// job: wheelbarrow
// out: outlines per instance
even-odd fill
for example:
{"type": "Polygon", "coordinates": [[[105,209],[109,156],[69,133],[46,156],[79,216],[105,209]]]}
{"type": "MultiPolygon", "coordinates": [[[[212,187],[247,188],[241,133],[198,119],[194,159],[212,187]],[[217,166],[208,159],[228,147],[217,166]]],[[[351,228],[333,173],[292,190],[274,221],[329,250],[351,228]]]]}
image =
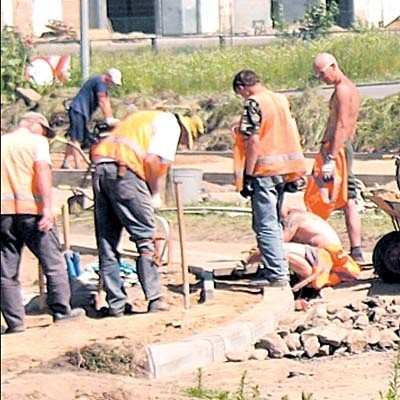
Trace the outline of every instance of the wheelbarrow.
{"type": "Polygon", "coordinates": [[[376,204],[383,211],[390,216],[393,224],[394,230],[384,235],[376,244],[373,251],[372,259],[375,270],[379,277],[384,281],[388,283],[400,283],[400,193],[383,189],[377,189],[371,191],[366,197],[376,204]]]}

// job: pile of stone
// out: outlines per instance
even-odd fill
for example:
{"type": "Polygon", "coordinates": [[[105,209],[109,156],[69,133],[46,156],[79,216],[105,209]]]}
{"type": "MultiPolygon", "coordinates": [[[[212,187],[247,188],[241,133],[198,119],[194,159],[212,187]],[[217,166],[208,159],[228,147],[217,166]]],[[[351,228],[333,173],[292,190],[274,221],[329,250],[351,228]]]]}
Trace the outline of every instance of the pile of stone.
{"type": "Polygon", "coordinates": [[[400,340],[400,297],[390,301],[378,296],[370,297],[343,307],[315,302],[304,312],[298,312],[281,320],[275,333],[267,334],[255,344],[255,348],[240,352],[232,352],[225,355],[229,361],[243,361],[247,359],[256,359],[279,358],[284,357],[302,359],[334,355],[348,355],[372,350],[385,351],[396,349],[400,340]]]}

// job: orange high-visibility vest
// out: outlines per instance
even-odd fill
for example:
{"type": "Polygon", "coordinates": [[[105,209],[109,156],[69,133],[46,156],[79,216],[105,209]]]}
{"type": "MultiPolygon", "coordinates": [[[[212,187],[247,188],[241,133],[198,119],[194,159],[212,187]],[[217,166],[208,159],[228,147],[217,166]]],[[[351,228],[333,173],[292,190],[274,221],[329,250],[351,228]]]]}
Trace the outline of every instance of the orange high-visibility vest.
{"type": "Polygon", "coordinates": [[[14,214],[23,214],[40,215],[42,211],[43,205],[42,199],[37,188],[34,176],[34,162],[38,145],[42,141],[47,142],[46,138],[32,133],[28,130],[24,128],[20,128],[14,132],[2,135],[1,142],[1,215],[14,214]]]}
{"type": "Polygon", "coordinates": [[[123,164],[143,179],[145,179],[145,168],[143,160],[146,155],[147,149],[153,136],[152,125],[153,120],[164,112],[159,110],[151,110],[149,111],[142,111],[136,112],[130,115],[116,126],[107,137],[92,147],[91,153],[92,159],[106,158],[110,158],[114,160],[118,163],[123,164]]]}
{"type": "MultiPolygon", "coordinates": [[[[259,134],[261,146],[260,153],[258,157],[254,172],[254,176],[269,176],[280,175],[284,177],[286,182],[291,182],[303,176],[306,172],[303,151],[301,146],[299,133],[295,121],[291,115],[288,101],[285,95],[266,90],[261,93],[250,97],[258,102],[261,108],[262,120],[259,134]]],[[[245,135],[239,134],[237,127],[233,132],[235,140],[233,151],[234,163],[234,173],[237,190],[241,190],[242,186],[242,180],[245,164],[245,135]]]]}
{"type": "Polygon", "coordinates": [[[331,181],[325,182],[322,177],[322,169],[326,156],[329,152],[328,144],[324,144],[320,152],[317,156],[315,160],[311,175],[308,178],[307,185],[304,196],[305,204],[308,210],[326,220],[334,210],[339,209],[345,206],[348,200],[348,176],[346,154],[344,148],[340,148],[335,161],[335,170],[331,181]]]}
{"type": "Polygon", "coordinates": [[[315,280],[311,283],[312,287],[318,290],[326,286],[335,286],[341,282],[352,281],[358,279],[360,272],[360,267],[343,249],[341,245],[333,244],[317,250],[316,264],[313,267],[313,272],[319,271],[322,269],[323,272],[317,276],[315,280]]]}

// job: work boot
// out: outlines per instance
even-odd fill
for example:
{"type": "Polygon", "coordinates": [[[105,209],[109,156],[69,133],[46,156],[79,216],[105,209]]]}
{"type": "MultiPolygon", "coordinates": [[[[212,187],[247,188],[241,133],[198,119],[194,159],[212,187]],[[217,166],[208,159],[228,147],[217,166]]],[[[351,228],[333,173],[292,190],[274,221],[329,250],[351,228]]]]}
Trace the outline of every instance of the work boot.
{"type": "Polygon", "coordinates": [[[53,315],[53,320],[55,323],[68,321],[69,320],[79,319],[87,315],[84,309],[80,308],[75,308],[71,310],[69,314],[55,313],[53,315]]]}
{"type": "Polygon", "coordinates": [[[133,307],[130,303],[126,303],[123,310],[116,311],[106,307],[103,307],[98,311],[97,316],[100,318],[112,317],[117,318],[124,316],[131,315],[135,314],[133,308],[133,307]]]}
{"type": "Polygon", "coordinates": [[[170,307],[161,297],[157,299],[150,300],[148,306],[148,312],[152,312],[169,311],[170,309],[170,307]]]}
{"type": "Polygon", "coordinates": [[[9,327],[4,330],[4,333],[2,330],[2,334],[11,334],[24,332],[25,330],[24,326],[20,325],[21,326],[9,327]]]}

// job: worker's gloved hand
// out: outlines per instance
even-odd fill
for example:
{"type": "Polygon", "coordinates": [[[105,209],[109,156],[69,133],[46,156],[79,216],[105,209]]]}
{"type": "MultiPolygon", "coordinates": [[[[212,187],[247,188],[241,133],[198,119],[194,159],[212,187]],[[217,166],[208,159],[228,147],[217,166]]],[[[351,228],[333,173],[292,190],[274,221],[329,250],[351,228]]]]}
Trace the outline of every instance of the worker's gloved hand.
{"type": "Polygon", "coordinates": [[[111,117],[107,117],[105,120],[105,121],[109,126],[113,126],[117,125],[120,121],[119,119],[111,117]]]}
{"type": "Polygon", "coordinates": [[[155,193],[157,194],[153,194],[151,198],[151,204],[154,210],[160,209],[162,206],[162,201],[161,197],[159,193],[155,193]]]}
{"type": "Polygon", "coordinates": [[[245,198],[252,197],[252,196],[254,192],[254,182],[255,178],[253,176],[245,174],[244,176],[243,183],[243,188],[240,192],[240,195],[245,198]]]}
{"type": "Polygon", "coordinates": [[[291,193],[295,193],[299,190],[300,190],[306,186],[306,182],[304,178],[300,178],[296,180],[295,181],[286,183],[284,187],[284,191],[287,192],[291,193]]]}
{"type": "Polygon", "coordinates": [[[322,175],[323,180],[327,182],[333,180],[334,173],[335,169],[335,160],[333,159],[327,159],[321,169],[322,175]]]}

